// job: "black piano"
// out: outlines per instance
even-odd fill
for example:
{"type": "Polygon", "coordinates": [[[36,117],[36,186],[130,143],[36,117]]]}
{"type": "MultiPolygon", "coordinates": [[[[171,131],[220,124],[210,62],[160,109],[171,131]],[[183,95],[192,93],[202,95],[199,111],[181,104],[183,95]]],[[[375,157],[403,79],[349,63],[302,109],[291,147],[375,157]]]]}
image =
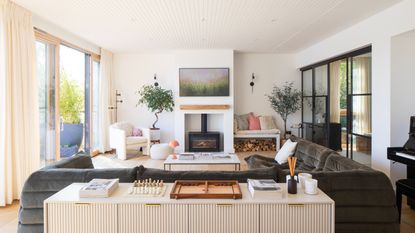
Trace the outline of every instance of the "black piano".
{"type": "MultiPolygon", "coordinates": [[[[387,148],[387,158],[392,161],[401,163],[407,165],[407,178],[410,179],[415,179],[415,116],[412,116],[410,122],[409,138],[408,140],[403,147],[391,147],[387,148]]],[[[415,209],[415,200],[409,199],[408,198],[408,203],[411,207],[411,208],[415,209]]]]}

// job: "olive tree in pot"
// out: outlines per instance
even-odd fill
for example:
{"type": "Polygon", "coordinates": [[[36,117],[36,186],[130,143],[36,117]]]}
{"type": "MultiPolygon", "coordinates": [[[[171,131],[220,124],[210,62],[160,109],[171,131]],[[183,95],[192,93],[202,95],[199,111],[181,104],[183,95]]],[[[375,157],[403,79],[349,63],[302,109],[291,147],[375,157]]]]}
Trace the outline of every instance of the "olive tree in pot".
{"type": "Polygon", "coordinates": [[[136,92],[140,96],[137,105],[146,105],[149,110],[154,113],[156,119],[152,125],[151,132],[151,140],[160,140],[160,129],[156,125],[159,119],[159,116],[163,111],[172,112],[174,107],[174,101],[173,94],[172,90],[168,90],[164,89],[159,86],[148,85],[144,85],[141,89],[136,92]]]}
{"type": "Polygon", "coordinates": [[[280,115],[284,122],[284,138],[286,138],[287,128],[287,122],[288,116],[297,112],[301,107],[301,99],[302,93],[298,90],[293,87],[293,82],[286,82],[282,88],[278,87],[275,84],[272,91],[270,95],[266,95],[269,101],[272,108],[276,112],[280,115]]]}
{"type": "Polygon", "coordinates": [[[70,80],[66,74],[62,72],[60,83],[60,97],[59,101],[61,121],[60,133],[61,157],[67,157],[77,153],[82,143],[83,137],[83,125],[81,122],[81,114],[84,108],[84,97],[81,86],[74,80],[70,80]]]}

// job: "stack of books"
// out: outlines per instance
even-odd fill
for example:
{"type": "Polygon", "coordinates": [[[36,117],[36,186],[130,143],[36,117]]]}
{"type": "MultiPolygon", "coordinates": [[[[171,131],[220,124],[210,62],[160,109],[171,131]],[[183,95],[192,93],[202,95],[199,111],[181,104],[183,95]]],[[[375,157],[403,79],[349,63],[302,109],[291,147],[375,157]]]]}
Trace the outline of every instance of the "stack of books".
{"type": "Polygon", "coordinates": [[[118,188],[119,184],[119,179],[94,179],[90,181],[90,182],[80,189],[79,193],[79,197],[83,198],[100,197],[108,197],[118,188]]]}
{"type": "Polygon", "coordinates": [[[253,198],[282,198],[282,191],[278,184],[273,180],[271,179],[248,179],[247,182],[248,189],[251,194],[253,198]]]}

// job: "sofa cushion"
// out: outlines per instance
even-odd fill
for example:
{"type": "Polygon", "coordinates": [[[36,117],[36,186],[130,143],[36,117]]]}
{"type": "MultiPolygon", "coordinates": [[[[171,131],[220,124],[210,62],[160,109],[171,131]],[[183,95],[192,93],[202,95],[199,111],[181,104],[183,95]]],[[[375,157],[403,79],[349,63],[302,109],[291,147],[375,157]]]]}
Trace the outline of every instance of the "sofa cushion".
{"type": "Polygon", "coordinates": [[[137,180],[144,180],[150,178],[154,180],[163,180],[164,182],[171,183],[175,182],[177,180],[237,180],[244,183],[249,179],[272,179],[277,180],[277,171],[275,167],[255,169],[244,171],[168,171],[159,169],[147,168],[141,165],[138,169],[137,176],[137,180]]]}
{"type": "Polygon", "coordinates": [[[234,117],[237,123],[237,126],[238,130],[248,130],[249,128],[248,118],[250,114],[249,112],[248,114],[238,115],[235,114],[234,117]]]}
{"type": "Polygon", "coordinates": [[[275,159],[278,163],[279,164],[283,164],[288,162],[288,157],[293,156],[296,150],[297,142],[294,142],[289,139],[288,139],[284,145],[282,147],[277,153],[275,157],[275,159]]]}
{"type": "Polygon", "coordinates": [[[148,139],[146,138],[148,137],[136,136],[128,136],[130,137],[126,137],[126,144],[129,145],[137,144],[142,143],[146,143],[148,139]]]}
{"type": "Polygon", "coordinates": [[[259,117],[260,125],[261,129],[264,130],[276,129],[277,128],[272,117],[273,116],[261,116],[259,117]]]}
{"type": "Polygon", "coordinates": [[[259,117],[255,116],[254,114],[250,114],[248,119],[249,125],[249,130],[261,130],[260,121],[259,122],[259,117]]]}
{"type": "Polygon", "coordinates": [[[290,137],[290,139],[298,142],[296,151],[295,155],[297,158],[297,166],[298,170],[307,171],[318,171],[322,170],[325,164],[327,158],[330,153],[335,152],[330,149],[303,139],[290,137]]]}

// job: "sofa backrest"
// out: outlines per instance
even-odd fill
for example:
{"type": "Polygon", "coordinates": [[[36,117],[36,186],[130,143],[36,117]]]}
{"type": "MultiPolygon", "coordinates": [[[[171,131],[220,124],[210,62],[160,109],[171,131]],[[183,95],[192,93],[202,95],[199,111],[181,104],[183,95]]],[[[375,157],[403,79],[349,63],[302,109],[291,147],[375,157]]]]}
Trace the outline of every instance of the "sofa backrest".
{"type": "Polygon", "coordinates": [[[137,176],[137,180],[144,180],[150,178],[154,180],[162,180],[167,183],[172,183],[178,180],[237,180],[243,183],[247,182],[247,179],[272,179],[277,180],[277,173],[278,171],[276,167],[263,168],[255,169],[244,171],[167,171],[160,169],[146,168],[142,165],[138,167],[137,176]]]}
{"type": "Polygon", "coordinates": [[[372,170],[370,167],[366,166],[355,161],[340,155],[336,152],[333,151],[333,152],[329,154],[324,165],[323,170],[324,171],[340,171],[355,170],[359,169],[360,170],[372,170]]]}
{"type": "Polygon", "coordinates": [[[306,140],[292,136],[290,139],[297,142],[297,146],[295,154],[295,157],[297,157],[297,164],[298,164],[297,168],[301,170],[310,171],[319,171],[323,170],[327,158],[330,153],[334,152],[333,150],[306,140]]]}

